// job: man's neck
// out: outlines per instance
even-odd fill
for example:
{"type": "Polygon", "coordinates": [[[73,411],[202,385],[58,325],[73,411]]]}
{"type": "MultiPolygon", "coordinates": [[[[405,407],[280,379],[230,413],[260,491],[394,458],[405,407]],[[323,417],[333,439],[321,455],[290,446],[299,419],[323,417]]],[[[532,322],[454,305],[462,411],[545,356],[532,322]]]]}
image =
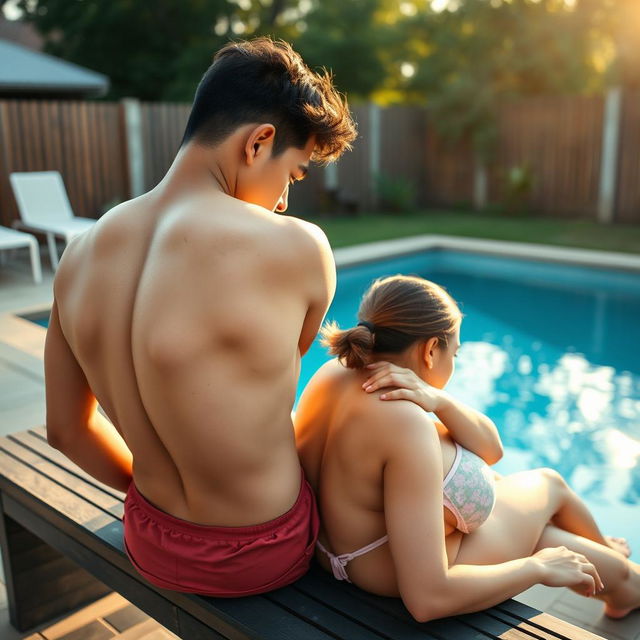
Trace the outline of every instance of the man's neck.
{"type": "Polygon", "coordinates": [[[174,192],[186,189],[190,191],[210,190],[233,196],[236,188],[235,182],[236,170],[221,161],[223,153],[190,143],[180,149],[167,173],[155,190],[174,192]]]}

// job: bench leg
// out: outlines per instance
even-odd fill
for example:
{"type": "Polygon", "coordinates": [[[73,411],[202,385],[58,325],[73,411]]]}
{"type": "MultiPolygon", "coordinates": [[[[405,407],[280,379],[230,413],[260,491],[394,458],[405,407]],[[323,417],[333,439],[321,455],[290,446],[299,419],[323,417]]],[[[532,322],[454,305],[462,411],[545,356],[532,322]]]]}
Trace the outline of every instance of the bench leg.
{"type": "Polygon", "coordinates": [[[91,602],[110,593],[110,589],[91,575],[37,537],[3,512],[0,504],[0,538],[11,624],[20,631],[25,631],[91,602]]]}

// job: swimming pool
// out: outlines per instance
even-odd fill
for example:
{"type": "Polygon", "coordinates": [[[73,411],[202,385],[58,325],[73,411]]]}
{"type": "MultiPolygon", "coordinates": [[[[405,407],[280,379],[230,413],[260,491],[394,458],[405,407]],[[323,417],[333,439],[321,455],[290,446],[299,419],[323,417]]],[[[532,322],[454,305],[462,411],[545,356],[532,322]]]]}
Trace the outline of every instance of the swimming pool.
{"type": "MultiPolygon", "coordinates": [[[[498,426],[505,448],[505,456],[494,468],[504,474],[541,466],[556,468],[587,503],[607,534],[625,536],[633,547],[633,560],[640,561],[640,338],[640,271],[627,271],[487,255],[464,251],[433,249],[408,255],[338,269],[338,290],[327,317],[345,327],[353,327],[361,295],[375,278],[399,273],[420,275],[445,286],[458,302],[465,316],[455,374],[447,389],[463,401],[489,415],[498,426]]],[[[316,340],[302,362],[298,393],[328,356],[316,340]]],[[[24,316],[46,327],[48,312],[24,316]]]]}
{"type": "MultiPolygon", "coordinates": [[[[640,273],[433,249],[419,254],[339,269],[337,295],[326,317],[345,327],[354,326],[359,299],[374,278],[400,273],[421,275],[444,286],[459,303],[465,316],[461,332],[462,345],[456,361],[456,371],[447,389],[455,396],[488,415],[497,424],[505,447],[505,456],[494,468],[502,474],[546,465],[559,471],[585,500],[606,534],[628,537],[635,561],[640,561],[640,331],[640,273]]],[[[317,368],[329,358],[317,341],[303,359],[299,393],[317,368]]]]}

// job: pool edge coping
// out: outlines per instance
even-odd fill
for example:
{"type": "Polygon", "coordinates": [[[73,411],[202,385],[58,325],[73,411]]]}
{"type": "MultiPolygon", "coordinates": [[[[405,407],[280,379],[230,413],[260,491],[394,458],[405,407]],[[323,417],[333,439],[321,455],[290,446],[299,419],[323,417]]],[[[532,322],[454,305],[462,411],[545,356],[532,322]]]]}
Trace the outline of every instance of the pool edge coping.
{"type": "Polygon", "coordinates": [[[352,266],[382,259],[411,254],[430,249],[447,249],[502,256],[539,260],[550,262],[609,268],[630,271],[640,271],[640,256],[629,254],[597,250],[521,242],[480,239],[432,234],[421,235],[336,248],[333,252],[337,267],[352,266]]]}
{"type": "MultiPolygon", "coordinates": [[[[433,234],[420,235],[353,245],[334,249],[333,253],[337,268],[359,265],[382,259],[414,254],[431,249],[444,249],[464,251],[488,255],[507,256],[523,259],[532,259],[555,263],[574,264],[588,266],[640,272],[640,256],[629,254],[560,246],[510,241],[492,240],[433,234]]],[[[0,321],[3,317],[10,316],[32,325],[34,332],[41,332],[43,344],[46,329],[35,324],[23,317],[47,312],[51,309],[40,305],[33,305],[29,307],[6,312],[0,315],[0,321]]],[[[20,341],[4,339],[0,343],[21,350],[20,341]]],[[[33,347],[27,351],[33,357],[33,347]]]]}

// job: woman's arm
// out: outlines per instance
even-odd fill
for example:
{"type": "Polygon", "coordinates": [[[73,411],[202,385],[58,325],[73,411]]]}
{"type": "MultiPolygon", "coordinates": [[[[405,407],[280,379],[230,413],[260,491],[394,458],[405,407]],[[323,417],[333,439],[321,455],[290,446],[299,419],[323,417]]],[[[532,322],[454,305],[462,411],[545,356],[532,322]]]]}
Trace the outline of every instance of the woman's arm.
{"type": "Polygon", "coordinates": [[[472,451],[484,459],[487,464],[495,464],[503,457],[503,448],[497,427],[487,416],[459,401],[443,390],[436,390],[437,403],[433,411],[446,427],[454,440],[464,447],[472,451]]]}
{"type": "MultiPolygon", "coordinates": [[[[446,553],[442,509],[442,465],[441,452],[435,424],[412,403],[394,403],[394,427],[384,443],[387,452],[384,470],[384,507],[387,530],[401,597],[412,615],[420,621],[480,610],[499,603],[539,582],[553,586],[580,586],[593,592],[598,577],[593,566],[578,560],[576,554],[562,549],[545,549],[531,557],[493,565],[449,565],[446,553]]],[[[386,410],[380,410],[380,419],[388,425],[390,418],[386,410]]]]}
{"type": "Polygon", "coordinates": [[[368,366],[373,373],[363,386],[368,393],[388,387],[396,387],[393,391],[385,392],[380,396],[381,400],[410,400],[426,411],[435,413],[447,429],[455,441],[484,459],[489,464],[495,464],[503,455],[502,443],[496,426],[488,417],[457,400],[444,391],[431,386],[418,377],[413,371],[387,362],[380,362],[368,366]]]}

